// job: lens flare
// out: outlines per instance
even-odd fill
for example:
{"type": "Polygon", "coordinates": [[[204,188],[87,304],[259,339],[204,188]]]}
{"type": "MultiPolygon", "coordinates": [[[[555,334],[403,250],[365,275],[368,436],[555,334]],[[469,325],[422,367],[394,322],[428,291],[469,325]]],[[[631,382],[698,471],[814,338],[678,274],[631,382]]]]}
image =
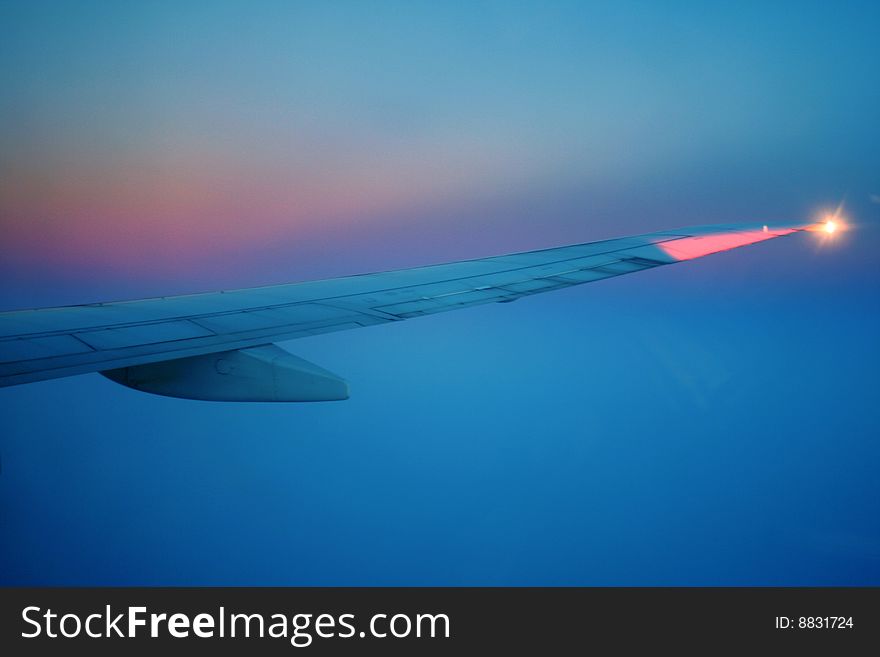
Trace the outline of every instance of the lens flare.
{"type": "Polygon", "coordinates": [[[825,238],[835,238],[841,233],[848,230],[848,224],[842,216],[842,207],[838,207],[834,212],[823,212],[816,217],[813,223],[806,227],[807,230],[821,234],[825,238]]]}

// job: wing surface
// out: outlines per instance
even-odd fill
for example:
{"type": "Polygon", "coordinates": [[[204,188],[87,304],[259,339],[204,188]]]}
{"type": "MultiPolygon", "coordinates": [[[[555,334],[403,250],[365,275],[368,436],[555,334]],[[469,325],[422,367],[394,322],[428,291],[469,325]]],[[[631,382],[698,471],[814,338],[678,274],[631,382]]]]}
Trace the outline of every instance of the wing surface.
{"type": "Polygon", "coordinates": [[[696,227],[415,268],[307,282],[200,294],[0,313],[0,387],[90,372],[111,370],[250,348],[311,335],[388,323],[491,302],[506,302],[536,294],[683,261],[806,230],[816,230],[816,224],[793,224],[744,225],[740,224],[696,227]]]}

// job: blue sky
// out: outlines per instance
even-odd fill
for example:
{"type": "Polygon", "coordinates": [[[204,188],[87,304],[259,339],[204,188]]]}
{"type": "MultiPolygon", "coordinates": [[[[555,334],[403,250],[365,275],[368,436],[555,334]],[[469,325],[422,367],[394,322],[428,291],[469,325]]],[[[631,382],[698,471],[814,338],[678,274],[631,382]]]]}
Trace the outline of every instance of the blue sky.
{"type": "Polygon", "coordinates": [[[507,304],[288,343],[287,348],[348,378],[353,392],[349,402],[311,405],[204,404],[138,394],[91,375],[0,390],[0,574],[8,584],[880,584],[878,394],[880,154],[879,9],[872,3],[244,3],[3,3],[0,7],[0,228],[0,304],[5,309],[141,297],[327,277],[571,243],[693,224],[811,219],[843,203],[849,229],[831,244],[800,235],[700,260],[507,304]]]}

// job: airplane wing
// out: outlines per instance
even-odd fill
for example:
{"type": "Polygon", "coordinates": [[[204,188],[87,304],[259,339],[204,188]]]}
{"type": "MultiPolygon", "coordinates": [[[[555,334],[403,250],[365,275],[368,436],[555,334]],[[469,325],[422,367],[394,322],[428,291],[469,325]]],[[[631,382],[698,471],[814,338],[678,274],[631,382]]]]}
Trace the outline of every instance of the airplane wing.
{"type": "Polygon", "coordinates": [[[530,295],[683,261],[802,231],[827,229],[825,224],[794,223],[765,225],[738,224],[695,227],[458,262],[316,281],[219,292],[0,313],[0,387],[98,371],[124,385],[144,391],[183,398],[234,401],[322,401],[348,398],[348,387],[343,379],[276,346],[274,342],[330,332],[392,322],[490,302],[508,302],[530,295]]]}

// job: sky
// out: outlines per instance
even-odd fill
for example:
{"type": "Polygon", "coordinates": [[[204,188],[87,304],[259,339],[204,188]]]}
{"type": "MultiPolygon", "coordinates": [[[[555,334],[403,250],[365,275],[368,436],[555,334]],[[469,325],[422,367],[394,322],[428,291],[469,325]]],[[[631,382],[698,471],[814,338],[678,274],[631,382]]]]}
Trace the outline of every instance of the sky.
{"type": "Polygon", "coordinates": [[[522,300],[283,343],[286,348],[347,378],[351,400],[314,404],[236,404],[183,401],[136,393],[94,374],[0,389],[0,583],[32,585],[880,585],[879,405],[880,249],[880,8],[875,3],[425,2],[58,2],[0,2],[0,310],[167,295],[324,278],[603,239],[696,224],[810,220],[841,207],[848,228],[832,241],[801,234],[703,259],[522,300]]]}

